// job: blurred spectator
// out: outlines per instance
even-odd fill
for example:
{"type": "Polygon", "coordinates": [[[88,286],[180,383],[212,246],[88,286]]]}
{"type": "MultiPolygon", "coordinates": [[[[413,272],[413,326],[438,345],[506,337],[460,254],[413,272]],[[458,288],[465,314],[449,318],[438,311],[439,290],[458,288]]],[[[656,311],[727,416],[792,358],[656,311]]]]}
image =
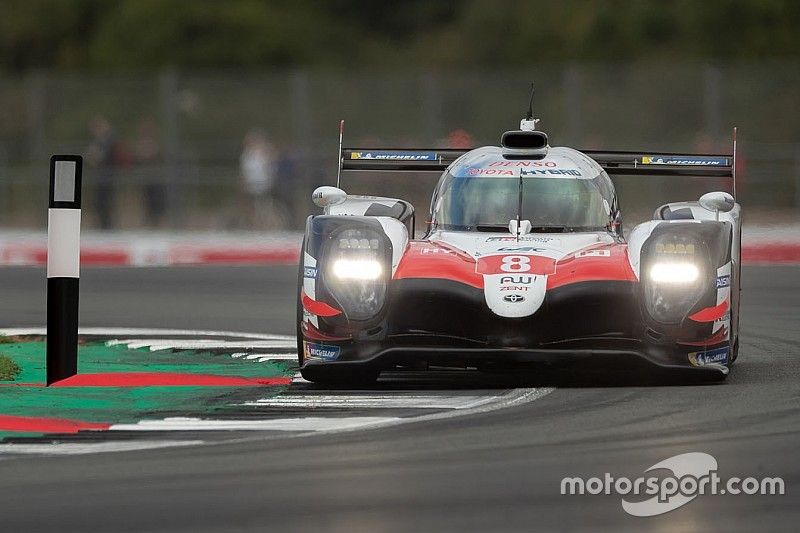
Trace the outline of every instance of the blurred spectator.
{"type": "Polygon", "coordinates": [[[139,173],[144,180],[143,190],[144,196],[146,221],[149,226],[160,226],[163,221],[165,209],[165,184],[164,177],[158,173],[162,159],[162,154],[156,121],[149,117],[140,123],[137,136],[133,148],[135,163],[139,169],[139,173]]]}
{"type": "Polygon", "coordinates": [[[251,227],[255,225],[263,206],[267,200],[271,201],[272,189],[274,184],[276,171],[276,160],[273,147],[268,142],[263,132],[259,130],[252,130],[244,137],[243,150],[240,157],[240,172],[242,180],[242,216],[251,227]]]}
{"type": "Polygon", "coordinates": [[[275,182],[273,198],[282,206],[285,212],[286,222],[299,222],[306,217],[297,218],[297,210],[295,205],[299,190],[303,188],[300,181],[299,168],[301,164],[298,155],[298,149],[287,143],[280,146],[280,150],[277,157],[275,182]]]}
{"type": "Polygon", "coordinates": [[[113,227],[113,215],[115,196],[115,170],[117,163],[117,143],[112,126],[105,117],[95,116],[89,123],[89,129],[92,140],[86,151],[86,161],[94,169],[95,187],[95,204],[94,208],[97,215],[99,228],[106,230],[113,227]]]}
{"type": "Polygon", "coordinates": [[[448,148],[459,149],[470,149],[474,147],[475,142],[471,135],[465,129],[454,129],[448,135],[447,140],[448,148]]]}

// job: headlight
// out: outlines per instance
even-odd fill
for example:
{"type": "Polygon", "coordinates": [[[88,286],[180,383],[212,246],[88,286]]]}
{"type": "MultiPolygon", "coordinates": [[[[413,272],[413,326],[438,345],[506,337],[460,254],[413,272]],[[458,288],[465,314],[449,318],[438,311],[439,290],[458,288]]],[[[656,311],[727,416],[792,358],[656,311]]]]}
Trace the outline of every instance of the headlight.
{"type": "Polygon", "coordinates": [[[334,261],[332,268],[333,274],[338,278],[342,279],[365,280],[374,280],[380,277],[383,269],[380,262],[374,259],[338,259],[334,261]]]}
{"type": "Polygon", "coordinates": [[[653,282],[669,284],[689,284],[695,282],[699,276],[699,269],[694,263],[684,262],[656,262],[651,267],[649,272],[650,278],[653,282]]]}
{"type": "Polygon", "coordinates": [[[665,324],[678,324],[702,296],[707,288],[706,276],[708,264],[706,248],[688,235],[665,234],[653,236],[643,249],[643,272],[642,280],[647,314],[658,323],[665,324]]]}
{"type": "Polygon", "coordinates": [[[388,237],[379,230],[364,226],[364,227],[342,229],[332,234],[328,245],[326,261],[328,265],[325,275],[325,286],[344,311],[349,320],[368,320],[376,317],[384,306],[391,261],[392,246],[388,237]]]}

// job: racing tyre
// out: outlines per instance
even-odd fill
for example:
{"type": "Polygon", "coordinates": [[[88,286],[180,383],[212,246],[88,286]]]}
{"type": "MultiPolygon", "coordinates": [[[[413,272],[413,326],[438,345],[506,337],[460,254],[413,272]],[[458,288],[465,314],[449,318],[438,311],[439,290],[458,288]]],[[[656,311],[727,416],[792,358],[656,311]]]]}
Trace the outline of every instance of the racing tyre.
{"type": "Polygon", "coordinates": [[[379,371],[367,368],[363,369],[343,368],[337,368],[332,366],[320,365],[310,365],[301,369],[301,373],[304,379],[322,387],[337,388],[353,388],[368,387],[374,384],[378,377],[379,371]]]}

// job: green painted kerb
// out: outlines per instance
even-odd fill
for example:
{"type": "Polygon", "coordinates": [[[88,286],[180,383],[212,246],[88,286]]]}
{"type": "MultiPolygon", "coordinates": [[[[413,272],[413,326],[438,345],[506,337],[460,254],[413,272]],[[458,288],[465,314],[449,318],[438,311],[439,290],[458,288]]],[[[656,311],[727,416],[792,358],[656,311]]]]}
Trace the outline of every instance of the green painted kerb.
{"type": "MultiPolygon", "coordinates": [[[[0,386],[0,415],[63,418],[94,422],[121,423],[168,416],[206,416],[237,403],[279,394],[286,386],[256,387],[198,387],[190,386],[129,388],[117,387],[81,387],[49,388],[41,386],[0,386]]],[[[163,350],[152,352],[148,349],[130,349],[122,345],[106,346],[102,343],[90,343],[79,346],[79,373],[132,372],[176,372],[251,377],[292,377],[297,367],[286,361],[258,362],[244,358],[233,358],[228,354],[219,354],[190,350],[163,350]]],[[[19,371],[13,381],[0,381],[6,384],[45,383],[45,342],[0,342],[0,353],[19,367],[19,371]]],[[[0,439],[12,434],[0,432],[0,439]]]]}

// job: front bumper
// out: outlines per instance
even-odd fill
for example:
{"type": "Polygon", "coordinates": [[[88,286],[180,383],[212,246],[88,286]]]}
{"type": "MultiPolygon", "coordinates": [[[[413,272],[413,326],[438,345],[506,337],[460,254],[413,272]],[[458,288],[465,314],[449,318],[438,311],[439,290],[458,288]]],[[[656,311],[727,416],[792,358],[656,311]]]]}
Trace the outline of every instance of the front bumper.
{"type": "Polygon", "coordinates": [[[503,370],[528,367],[566,367],[578,374],[587,369],[619,372],[643,370],[659,370],[673,373],[689,372],[695,375],[705,374],[711,377],[727,376],[728,366],[712,362],[702,366],[690,365],[686,352],[676,352],[631,345],[627,347],[581,348],[458,348],[442,346],[388,346],[378,350],[368,357],[354,360],[323,361],[312,359],[306,361],[303,368],[324,366],[334,367],[340,371],[350,368],[354,370],[368,368],[376,370],[384,370],[404,366],[414,368],[433,366],[438,367],[473,367],[484,370],[503,370]]]}
{"type": "MultiPolygon", "coordinates": [[[[340,340],[313,340],[307,337],[305,366],[329,365],[343,370],[348,367],[357,368],[391,369],[397,366],[436,366],[496,368],[524,365],[569,366],[577,372],[589,367],[617,371],[635,367],[644,367],[727,375],[727,357],[722,362],[692,355],[727,348],[727,343],[694,347],[678,344],[676,337],[652,330],[643,319],[638,299],[638,285],[630,282],[606,281],[572,284],[549,291],[541,309],[529,317],[514,319],[497,317],[487,308],[481,290],[455,282],[412,279],[393,284],[386,313],[353,335],[346,320],[341,320],[341,330],[333,322],[328,333],[340,340]],[[311,350],[322,357],[313,357],[311,350]]],[[[709,336],[702,330],[711,326],[696,326],[686,321],[678,328],[682,340],[698,341],[709,336]]]]}

